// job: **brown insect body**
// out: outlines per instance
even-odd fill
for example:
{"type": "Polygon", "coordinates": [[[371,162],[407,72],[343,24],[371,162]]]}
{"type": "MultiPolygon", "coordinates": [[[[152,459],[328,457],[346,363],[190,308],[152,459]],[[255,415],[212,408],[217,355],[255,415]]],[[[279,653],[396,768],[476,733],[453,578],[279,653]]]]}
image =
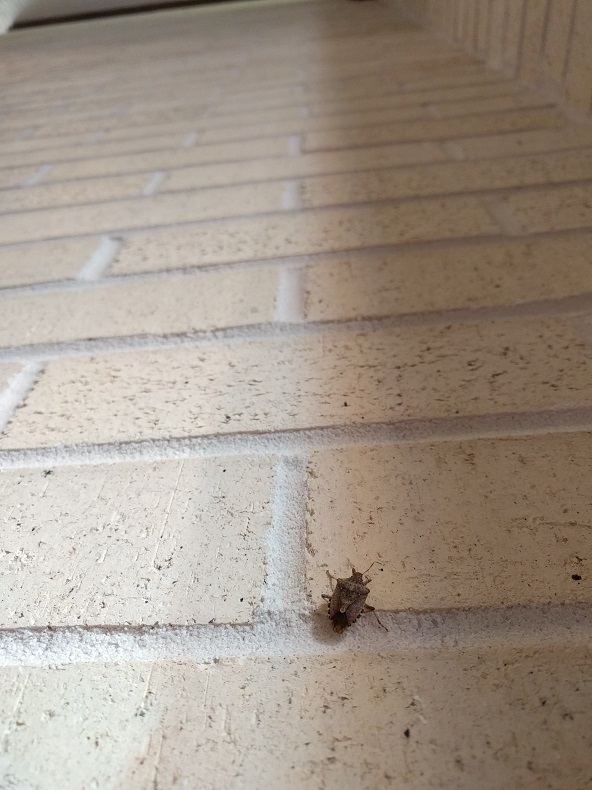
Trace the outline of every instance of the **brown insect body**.
{"type": "MultiPolygon", "coordinates": [[[[329,600],[328,611],[334,629],[337,633],[341,633],[355,622],[361,614],[368,612],[374,612],[374,608],[366,604],[366,599],[370,592],[368,585],[372,579],[364,578],[364,573],[357,572],[352,566],[352,575],[348,578],[337,578],[335,588],[331,596],[323,595],[325,599],[329,600]]],[[[335,578],[328,573],[330,579],[335,578]]]]}

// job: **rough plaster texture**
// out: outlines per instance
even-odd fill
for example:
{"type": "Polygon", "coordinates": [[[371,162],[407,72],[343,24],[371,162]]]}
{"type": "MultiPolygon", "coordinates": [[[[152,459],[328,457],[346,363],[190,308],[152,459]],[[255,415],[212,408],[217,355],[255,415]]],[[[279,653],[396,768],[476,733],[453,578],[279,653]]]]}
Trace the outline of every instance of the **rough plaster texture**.
{"type": "Polygon", "coordinates": [[[542,2],[469,2],[451,19],[447,0],[400,9],[437,14],[440,28],[510,72],[498,73],[393,12],[394,3],[251,2],[17,31],[2,38],[0,167],[0,375],[0,705],[3,727],[0,787],[32,790],[257,787],[580,790],[590,781],[590,650],[592,627],[589,479],[592,426],[589,127],[573,123],[544,95],[522,88],[542,67],[563,81],[577,103],[587,96],[585,23],[568,58],[573,21],[586,22],[580,3],[542,2]],[[380,611],[338,636],[326,616],[327,570],[341,576],[374,563],[368,602],[380,611]]]}

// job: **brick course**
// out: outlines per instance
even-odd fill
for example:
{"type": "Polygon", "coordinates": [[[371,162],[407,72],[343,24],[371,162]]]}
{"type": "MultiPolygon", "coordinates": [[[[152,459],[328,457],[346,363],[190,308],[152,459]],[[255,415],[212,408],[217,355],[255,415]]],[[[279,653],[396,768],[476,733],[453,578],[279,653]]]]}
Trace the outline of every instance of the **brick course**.
{"type": "Polygon", "coordinates": [[[590,504],[592,414],[591,131],[570,116],[586,110],[590,86],[583,3],[526,1],[345,3],[299,1],[212,5],[13,31],[1,40],[4,58],[0,177],[0,567],[0,707],[5,725],[0,786],[57,790],[192,787],[460,788],[581,790],[589,780],[592,692],[588,670],[592,627],[590,504]],[[328,572],[341,577],[372,566],[369,599],[381,622],[366,614],[340,637],[327,619],[328,572]]]}

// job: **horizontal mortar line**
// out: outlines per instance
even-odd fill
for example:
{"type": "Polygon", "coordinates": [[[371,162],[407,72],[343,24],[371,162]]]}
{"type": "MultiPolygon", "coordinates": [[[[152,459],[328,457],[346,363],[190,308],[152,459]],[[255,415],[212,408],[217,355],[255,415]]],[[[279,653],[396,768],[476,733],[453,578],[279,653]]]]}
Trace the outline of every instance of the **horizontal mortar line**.
{"type": "MultiPolygon", "coordinates": [[[[246,157],[242,154],[212,161],[198,162],[191,164],[185,162],[176,167],[168,163],[152,162],[148,165],[135,170],[126,170],[115,173],[94,176],[90,175],[61,179],[56,178],[42,183],[47,184],[62,183],[69,180],[78,180],[105,177],[114,177],[143,172],[152,173],[155,169],[170,170],[198,166],[217,164],[234,164],[256,160],[262,157],[246,157]]],[[[185,148],[181,145],[174,148],[155,149],[154,151],[141,151],[137,153],[131,152],[66,160],[59,160],[54,163],[54,168],[58,175],[61,165],[78,164],[90,162],[96,163],[105,160],[121,159],[124,163],[130,156],[141,156],[145,154],[164,153],[180,153],[186,155],[188,151],[199,151],[202,147],[199,143],[190,149],[185,148]]],[[[25,162],[21,165],[10,164],[0,165],[0,169],[21,169],[25,167],[35,167],[25,162]]],[[[286,153],[289,134],[274,135],[275,138],[286,141],[286,153]]],[[[236,142],[231,140],[209,145],[230,145],[236,142]]],[[[282,157],[287,157],[287,153],[276,155],[282,157]]]]}
{"type": "MultiPolygon", "coordinates": [[[[585,179],[549,184],[535,184],[523,186],[492,188],[459,192],[445,192],[390,198],[355,200],[345,203],[325,203],[313,206],[303,206],[290,212],[285,209],[269,210],[251,213],[187,220],[171,223],[128,226],[123,227],[113,226],[95,228],[91,230],[44,237],[35,241],[57,241],[61,239],[73,239],[104,235],[120,236],[122,234],[143,233],[164,230],[185,229],[207,225],[218,225],[239,220],[276,219],[292,215],[313,214],[323,214],[343,210],[360,209],[372,207],[409,205],[435,203],[445,198],[454,199],[473,198],[478,199],[489,196],[501,197],[522,193],[526,190],[539,192],[545,190],[590,183],[592,179],[585,179]]],[[[154,200],[162,197],[164,193],[144,198],[130,198],[123,200],[113,201],[114,204],[125,204],[131,201],[146,200],[154,200]]],[[[62,210],[58,209],[39,209],[21,213],[26,216],[62,210]]],[[[27,239],[23,238],[0,247],[27,243],[27,239]]],[[[412,238],[407,244],[417,243],[412,238]]],[[[188,190],[192,195],[194,190],[188,190]]],[[[530,235],[524,232],[525,237],[530,235]]],[[[588,229],[592,228],[592,222],[588,229]]]]}
{"type": "MultiPolygon", "coordinates": [[[[11,162],[3,163],[0,159],[0,171],[8,169],[38,165],[40,167],[45,165],[45,161],[50,160],[52,169],[56,169],[60,166],[66,164],[94,161],[100,159],[134,156],[164,152],[168,153],[188,150],[181,144],[142,149],[131,152],[127,151],[107,153],[101,151],[100,147],[113,141],[101,141],[96,143],[88,144],[88,149],[95,148],[94,152],[89,150],[87,154],[79,156],[72,156],[65,158],[55,158],[50,155],[58,153],[61,149],[42,149],[41,153],[48,151],[48,157],[39,163],[29,163],[26,158],[28,151],[18,152],[24,156],[22,164],[11,162]]],[[[232,144],[234,140],[224,141],[232,144]]],[[[42,181],[44,185],[48,183],[57,183],[42,181]]],[[[279,137],[284,135],[269,135],[279,137]]],[[[22,186],[31,186],[26,183],[22,186]]],[[[150,169],[154,170],[155,166],[150,169]]]]}
{"type": "MultiPolygon", "coordinates": [[[[175,165],[154,163],[138,170],[125,170],[119,173],[103,175],[66,177],[45,182],[41,185],[46,186],[71,182],[90,181],[130,176],[139,173],[148,173],[153,172],[154,168],[160,166],[168,171],[183,170],[187,168],[207,168],[225,165],[238,161],[248,163],[271,159],[277,159],[282,160],[287,159],[294,160],[298,158],[287,154],[279,154],[274,156],[251,158],[235,160],[219,160],[214,162],[190,163],[175,165]]],[[[340,147],[336,149],[302,150],[300,155],[321,155],[328,152],[334,153],[339,152],[352,152],[396,146],[402,147],[420,144],[455,142],[460,140],[491,136],[489,131],[478,134],[472,134],[467,138],[461,136],[432,138],[418,141],[410,140],[396,140],[358,146],[340,147]]],[[[468,159],[465,161],[487,161],[504,158],[512,159],[553,153],[556,149],[549,149],[548,151],[511,153],[500,156],[485,156],[468,159]]],[[[516,132],[515,130],[497,133],[496,136],[505,136],[536,131],[557,131],[570,128],[567,124],[564,128],[553,126],[526,130],[516,132]]],[[[577,152],[585,150],[586,146],[573,146],[568,149],[559,149],[558,152],[572,151],[577,152]]],[[[389,169],[414,166],[412,162],[406,162],[398,165],[391,165],[389,169]]],[[[317,175],[328,175],[332,172],[341,173],[351,172],[356,173],[361,171],[354,169],[350,171],[334,171],[320,173],[317,175]]],[[[281,135],[272,135],[273,138],[289,138],[290,134],[286,133],[281,135]]],[[[55,163],[55,167],[59,172],[59,165],[66,163],[62,160],[55,163]]],[[[261,180],[280,180],[287,176],[281,176],[277,178],[267,178],[261,180]]],[[[12,191],[14,187],[3,187],[0,191],[12,191]]],[[[94,158],[75,160],[80,162],[96,160],[94,158]]],[[[434,164],[440,162],[444,163],[448,160],[434,160],[434,164]]],[[[221,184],[216,186],[234,186],[237,184],[221,184]]],[[[310,132],[301,132],[302,137],[310,132]]],[[[198,145],[190,150],[198,150],[198,145]]],[[[124,156],[123,153],[112,157],[124,156]]],[[[430,164],[421,162],[416,165],[430,164]]],[[[459,160],[450,159],[449,161],[454,162],[459,160]]],[[[315,177],[313,175],[299,177],[315,177]]],[[[26,167],[25,164],[16,167],[26,167]]],[[[249,182],[235,182],[237,183],[251,183],[249,182]]],[[[355,127],[362,129],[367,127],[355,127]]],[[[173,149],[176,150],[187,150],[185,149],[173,149]]],[[[160,149],[164,151],[171,149],[160,149]]],[[[254,183],[258,179],[253,179],[254,183]]]]}
{"type": "MultiPolygon", "coordinates": [[[[411,82],[401,83],[395,86],[395,90],[391,89],[374,93],[367,93],[352,97],[346,95],[339,99],[344,103],[362,99],[370,98],[378,100],[413,94],[430,93],[434,91],[443,91],[460,88],[452,75],[449,83],[432,86],[421,85],[411,82]]],[[[313,108],[323,109],[323,99],[319,98],[319,87],[325,85],[327,92],[330,96],[329,103],[335,103],[335,97],[347,92],[347,86],[326,83],[331,81],[319,81],[312,83],[302,82],[303,86],[310,85],[316,86],[307,95],[306,91],[298,96],[299,101],[276,105],[268,108],[276,110],[289,109],[302,103],[307,103],[313,108]]],[[[485,84],[489,85],[498,84],[502,87],[516,86],[516,95],[529,95],[532,91],[521,86],[514,80],[508,80],[503,78],[498,82],[491,80],[482,81],[478,79],[474,82],[463,83],[461,87],[477,87],[485,84]]],[[[220,118],[244,114],[233,107],[225,112],[213,112],[211,117],[220,118]]],[[[392,79],[392,73],[387,71],[383,74],[387,78],[392,79]]],[[[311,117],[336,114],[335,113],[320,113],[311,117]]],[[[489,75],[490,71],[484,67],[481,73],[489,75]]],[[[448,100],[442,100],[442,103],[464,100],[452,99],[448,100]]],[[[222,103],[219,107],[223,108],[226,104],[222,103]]],[[[351,79],[359,79],[358,75],[351,79]]],[[[230,95],[225,99],[232,99],[230,95]]]]}
{"type": "MultiPolygon", "coordinates": [[[[316,129],[302,130],[294,129],[279,134],[275,133],[251,135],[231,140],[204,142],[200,140],[193,150],[206,149],[211,146],[237,143],[264,138],[271,139],[284,137],[294,133],[298,133],[303,135],[328,132],[361,131],[365,129],[371,129],[380,128],[386,126],[411,124],[430,120],[428,116],[424,119],[420,118],[416,119],[396,121],[392,121],[370,124],[339,125],[325,129],[316,129]]],[[[94,161],[99,159],[123,157],[132,155],[130,152],[126,152],[106,154],[100,151],[102,143],[100,142],[89,147],[96,145],[98,150],[89,152],[87,156],[75,156],[64,159],[59,159],[53,162],[53,166],[57,169],[60,165],[79,162],[94,161]]],[[[138,153],[146,154],[184,150],[182,146],[156,147],[153,149],[146,149],[138,153]]],[[[497,113],[470,113],[444,117],[440,120],[445,120],[466,117],[494,117],[497,113]]],[[[553,105],[545,105],[540,107],[524,108],[510,108],[506,110],[500,110],[499,113],[515,113],[524,112],[528,110],[544,109],[553,105]]],[[[490,136],[491,132],[487,131],[481,134],[472,132],[471,134],[467,135],[458,134],[454,139],[465,139],[465,137],[471,137],[490,136]]],[[[13,168],[16,166],[13,160],[4,164],[0,162],[0,169],[13,168]]],[[[216,128],[228,128],[226,127],[212,127],[210,128],[203,128],[202,132],[207,131],[211,131],[215,132],[216,128]]],[[[375,147],[384,143],[370,144],[366,147],[375,147]]],[[[562,127],[552,126],[542,128],[553,129],[563,128],[562,127]]],[[[159,165],[153,163],[148,170],[153,169],[159,165]]],[[[502,134],[519,133],[515,130],[511,132],[499,133],[502,134]]],[[[29,164],[25,159],[21,166],[26,166],[29,164]]],[[[439,141],[446,138],[438,137],[439,138],[432,138],[439,141]]],[[[111,144],[115,141],[106,141],[105,144],[111,144]]],[[[418,142],[430,142],[430,140],[415,141],[418,142]]],[[[316,118],[327,117],[325,116],[313,116],[316,118]]],[[[293,119],[296,125],[299,119],[293,119]]],[[[52,179],[52,183],[59,183],[52,179]]],[[[178,167],[184,167],[188,165],[181,165],[178,167]]],[[[198,124],[199,118],[194,123],[198,124]]],[[[130,173],[136,171],[125,171],[130,173]]],[[[521,130],[524,131],[533,131],[531,130],[521,130]]],[[[134,151],[134,155],[138,155],[134,151]]]]}
{"type": "MultiPolygon", "coordinates": [[[[417,118],[386,121],[371,123],[338,124],[334,126],[317,128],[294,128],[285,131],[280,134],[312,134],[321,132],[334,132],[365,129],[390,124],[416,123],[426,121],[456,119],[466,117],[473,117],[476,113],[462,112],[452,115],[440,115],[435,117],[425,112],[417,118]]],[[[223,141],[227,142],[241,142],[264,138],[273,138],[278,136],[278,132],[271,132],[261,131],[257,133],[246,134],[223,141]]],[[[552,102],[519,108],[523,112],[535,109],[543,109],[555,107],[552,102]]],[[[498,113],[516,112],[516,108],[508,108],[507,110],[479,113],[480,116],[493,117],[498,113]]],[[[233,125],[214,127],[202,127],[203,134],[210,132],[214,133],[220,129],[233,128],[233,125]]],[[[406,105],[398,109],[406,109],[410,108],[426,110],[426,104],[418,104],[416,105],[406,105]]],[[[200,146],[219,144],[222,141],[214,141],[200,140],[200,146]]],[[[335,117],[330,115],[328,116],[310,116],[308,120],[321,117],[335,117]]],[[[283,123],[283,121],[271,122],[270,125],[274,123],[283,123]]],[[[293,119],[296,124],[298,119],[293,119]]],[[[265,121],[260,125],[265,125],[265,121]]]]}
{"type": "MultiPolygon", "coordinates": [[[[476,324],[501,321],[582,315],[592,313],[592,292],[554,299],[552,298],[518,304],[476,308],[430,311],[373,317],[357,317],[351,319],[295,322],[273,321],[257,324],[238,325],[220,329],[198,330],[176,333],[123,335],[0,347],[0,361],[46,361],[75,356],[136,352],[140,350],[155,350],[218,344],[242,343],[283,340],[322,335],[335,332],[368,333],[397,329],[401,330],[446,325],[476,324]]],[[[101,287],[102,280],[94,281],[95,288],[101,287]]],[[[284,268],[290,269],[290,263],[286,262],[284,268]]],[[[108,287],[114,287],[111,280],[108,287]]]]}
{"type": "Polygon", "coordinates": [[[336,448],[358,445],[387,445],[403,443],[425,443],[532,436],[556,433],[592,432],[592,406],[523,412],[512,412],[471,416],[454,416],[426,419],[402,419],[397,422],[356,423],[317,427],[221,433],[184,438],[180,437],[147,439],[97,444],[77,444],[0,450],[0,469],[35,468],[57,466],[111,464],[131,461],[144,462],[227,456],[254,456],[283,454],[296,455],[321,449],[336,448]]]}
{"type": "Polygon", "coordinates": [[[148,282],[166,280],[172,278],[185,277],[189,278],[205,276],[213,273],[257,269],[269,269],[280,268],[300,262],[306,262],[307,256],[301,256],[301,258],[289,257],[259,260],[250,260],[216,264],[200,265],[161,271],[110,275],[106,275],[95,281],[85,281],[74,279],[65,279],[19,285],[0,287],[0,299],[7,296],[13,296],[70,292],[74,293],[84,292],[136,282],[148,282]]]}
{"type": "MultiPolygon", "coordinates": [[[[419,139],[389,140],[383,140],[373,143],[364,142],[363,144],[350,143],[346,145],[333,146],[329,144],[322,147],[311,149],[306,146],[306,135],[323,133],[325,130],[320,130],[303,133],[303,142],[302,153],[317,153],[317,154],[362,148],[375,148],[398,143],[439,143],[443,141],[454,141],[458,142],[467,139],[492,136],[492,131],[489,129],[477,134],[474,130],[467,130],[466,133],[458,132],[453,136],[447,135],[419,139]]],[[[565,128],[565,124],[560,126],[556,125],[540,126],[529,126],[519,129],[515,129],[505,132],[499,132],[494,134],[513,134],[526,133],[534,131],[552,131],[565,128]]],[[[424,121],[409,121],[405,123],[437,123],[436,119],[429,118],[424,121]]],[[[359,127],[360,132],[370,129],[372,127],[359,127]]],[[[395,124],[389,123],[375,125],[378,126],[390,126],[395,124]]],[[[485,114],[490,118],[494,114],[485,114]]],[[[438,120],[448,120],[446,117],[438,120]]],[[[330,132],[334,130],[326,130],[330,132]]]]}
{"type": "MultiPolygon", "coordinates": [[[[332,112],[322,112],[323,103],[315,104],[314,100],[316,95],[313,91],[309,96],[301,94],[294,94],[294,102],[260,109],[261,113],[272,112],[279,112],[283,110],[297,108],[303,103],[312,103],[319,108],[320,112],[310,117],[319,118],[338,116],[347,113],[339,110],[332,112]]],[[[194,119],[190,119],[188,123],[198,122],[207,118],[221,119],[221,123],[205,127],[212,130],[231,127],[236,125],[236,116],[251,114],[252,110],[246,110],[242,112],[233,111],[205,116],[201,113],[194,119]]],[[[444,89],[423,88],[415,90],[371,94],[360,98],[374,98],[387,100],[397,96],[405,96],[413,93],[422,94],[444,89]]],[[[500,84],[501,91],[486,98],[502,98],[506,96],[525,96],[530,95],[530,91],[522,91],[516,88],[514,83],[507,84],[500,84]]],[[[407,102],[399,106],[387,107],[388,110],[394,110],[417,106],[422,106],[427,102],[433,103],[434,99],[420,99],[416,102],[407,102]]],[[[455,97],[437,98],[436,103],[445,104],[467,101],[475,101],[479,97],[461,99],[455,97]]],[[[114,126],[108,131],[128,129],[141,131],[143,127],[139,124],[128,126],[114,126]]],[[[132,132],[129,137],[118,137],[119,140],[134,139],[144,139],[154,134],[136,134],[132,132]]],[[[29,150],[33,151],[51,150],[52,145],[41,143],[38,147],[29,150]]],[[[169,124],[162,124],[163,128],[168,125],[171,129],[179,126],[184,121],[174,121],[169,124]]],[[[50,137],[33,137],[32,140],[56,140],[55,135],[50,137]]],[[[103,119],[109,122],[110,116],[100,116],[99,120],[103,119]]],[[[271,123],[283,120],[281,118],[268,121],[271,123]]],[[[71,133],[74,136],[87,134],[83,133],[71,133]]],[[[369,112],[381,110],[378,106],[375,110],[369,110],[369,112]]],[[[549,99],[551,105],[556,103],[549,99]]],[[[163,133],[167,133],[166,127],[163,133]]],[[[472,87],[463,85],[462,87],[472,87]]]]}
{"type": "MultiPolygon", "coordinates": [[[[318,93],[312,92],[308,95],[302,93],[297,101],[275,106],[267,110],[280,111],[297,107],[303,103],[307,104],[313,109],[318,109],[318,113],[310,116],[315,118],[328,117],[345,114],[343,111],[326,112],[323,103],[318,98],[318,93]]],[[[460,87],[452,85],[447,88],[419,88],[415,90],[399,91],[373,94],[368,94],[350,99],[349,103],[355,103],[356,99],[366,100],[371,99],[378,101],[383,100],[387,101],[396,97],[405,96],[415,93],[419,96],[437,91],[444,91],[460,87]]],[[[431,99],[421,98],[416,102],[406,102],[400,105],[388,106],[385,108],[394,110],[435,103],[444,105],[454,103],[477,101],[481,97],[464,98],[450,97],[431,99]]],[[[534,94],[530,91],[517,88],[515,83],[500,83],[501,92],[487,96],[486,99],[493,99],[514,96],[529,96],[534,94]]],[[[239,116],[245,113],[231,111],[224,113],[213,113],[212,117],[216,119],[239,116]]],[[[229,121],[209,128],[223,128],[235,125],[229,121]]],[[[555,104],[552,99],[543,96],[540,100],[551,105],[555,104]]],[[[334,91],[330,103],[337,103],[334,91]]],[[[475,86],[462,84],[462,88],[475,86]]],[[[344,107],[348,99],[343,99],[344,107]]],[[[377,106],[376,111],[383,109],[377,106]]],[[[482,85],[482,82],[475,85],[482,85]]]]}
{"type": "MultiPolygon", "coordinates": [[[[516,236],[509,238],[501,229],[496,233],[481,234],[480,236],[461,236],[438,239],[404,241],[399,243],[359,247],[355,246],[345,247],[332,251],[316,251],[288,256],[248,259],[182,267],[152,271],[148,270],[118,274],[116,279],[133,278],[140,278],[150,274],[163,276],[188,273],[198,269],[206,270],[220,268],[240,266],[255,266],[284,261],[297,262],[315,261],[330,256],[338,260],[345,254],[367,255],[376,256],[387,253],[405,253],[411,249],[414,253],[426,250],[434,251],[476,245],[487,245],[495,243],[539,242],[548,239],[581,237],[588,238],[592,230],[588,227],[574,228],[539,231],[516,236]]],[[[35,248],[55,242],[66,241],[79,236],[66,235],[57,237],[18,241],[0,245],[0,249],[19,249],[25,247],[35,248]]],[[[134,229],[115,231],[114,237],[123,240],[140,236],[148,229],[134,229]]],[[[106,233],[94,232],[81,235],[96,239],[98,244],[101,237],[106,233]]],[[[210,220],[215,225],[227,220],[210,220]]],[[[165,230],[175,229],[175,226],[164,226],[165,230]]],[[[28,288],[32,286],[13,286],[17,288],[28,288]]]]}
{"type": "Polygon", "coordinates": [[[379,627],[374,618],[362,618],[342,636],[334,633],[326,616],[310,612],[288,616],[282,614],[262,616],[252,625],[213,624],[185,626],[167,625],[151,626],[61,627],[0,630],[0,666],[50,666],[96,662],[114,663],[167,660],[210,663],[218,659],[237,659],[279,656],[317,656],[359,653],[395,655],[407,652],[440,649],[458,651],[474,649],[491,650],[501,647],[526,648],[590,644],[592,636],[592,608],[590,603],[539,604],[499,607],[395,613],[380,611],[380,619],[388,630],[379,627]]]}
{"type": "MultiPolygon", "coordinates": [[[[437,165],[489,162],[500,160],[518,160],[528,158],[542,157],[546,155],[576,153],[585,154],[588,148],[592,148],[592,140],[590,145],[530,152],[509,153],[502,156],[487,156],[473,157],[460,160],[452,158],[444,159],[427,159],[416,163],[408,161],[390,165],[382,168],[372,167],[351,167],[347,169],[329,169],[305,174],[291,173],[254,177],[223,183],[201,186],[195,186],[176,189],[166,188],[160,194],[170,194],[191,191],[204,191],[210,189],[232,188],[245,185],[281,181],[287,178],[294,179],[312,179],[335,175],[360,175],[367,172],[397,171],[401,169],[421,168],[437,165]]],[[[315,156],[320,157],[324,154],[352,153],[398,146],[402,148],[419,144],[458,142],[462,138],[454,137],[414,141],[404,140],[333,149],[313,150],[302,150],[299,156],[315,156]]],[[[159,165],[156,163],[136,170],[128,170],[114,174],[100,175],[87,175],[55,179],[38,185],[46,188],[70,183],[89,182],[121,178],[152,172],[159,165]]],[[[167,164],[162,166],[168,173],[201,168],[208,169],[235,163],[224,160],[210,163],[167,164]]],[[[269,160],[288,161],[297,164],[298,156],[281,155],[237,160],[242,164],[249,164],[269,160]]],[[[2,214],[21,213],[38,210],[57,209],[71,205],[85,205],[78,202],[73,204],[65,204],[43,208],[4,210],[2,214]]],[[[126,198],[109,198],[93,201],[88,204],[115,202],[116,201],[137,199],[137,195],[126,198]]],[[[22,187],[2,187],[0,192],[22,191],[22,187]]],[[[484,133],[476,136],[489,136],[484,133]]],[[[56,168],[62,163],[58,162],[56,168]]]]}

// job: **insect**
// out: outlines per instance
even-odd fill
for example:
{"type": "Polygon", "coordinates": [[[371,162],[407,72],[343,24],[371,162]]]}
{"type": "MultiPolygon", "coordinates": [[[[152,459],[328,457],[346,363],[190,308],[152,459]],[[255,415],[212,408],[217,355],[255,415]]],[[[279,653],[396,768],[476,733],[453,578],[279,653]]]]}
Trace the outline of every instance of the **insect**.
{"type": "Polygon", "coordinates": [[[364,577],[365,575],[375,563],[362,573],[358,572],[352,567],[352,575],[348,578],[335,578],[327,571],[329,578],[337,582],[331,596],[323,594],[322,597],[329,601],[328,609],[329,617],[333,624],[333,628],[337,633],[341,633],[355,622],[362,613],[374,612],[376,618],[381,627],[386,628],[379,620],[374,608],[366,603],[366,599],[370,592],[368,585],[372,580],[364,577]]]}

